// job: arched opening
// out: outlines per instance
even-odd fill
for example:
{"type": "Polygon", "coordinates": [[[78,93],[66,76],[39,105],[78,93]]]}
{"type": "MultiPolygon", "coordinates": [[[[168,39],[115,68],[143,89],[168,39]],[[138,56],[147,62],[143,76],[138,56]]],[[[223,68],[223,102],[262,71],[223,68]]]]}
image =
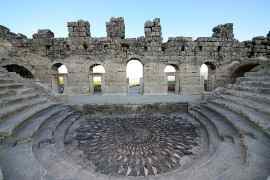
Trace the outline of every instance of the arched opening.
{"type": "Polygon", "coordinates": [[[178,68],[176,66],[172,65],[167,65],[164,70],[165,76],[166,74],[167,86],[167,93],[170,94],[178,94],[179,92],[179,82],[178,78],[177,73],[178,68]]]}
{"type": "Polygon", "coordinates": [[[130,60],[127,64],[126,72],[127,74],[128,92],[126,92],[130,95],[138,95],[143,94],[143,88],[144,90],[143,83],[143,64],[138,60],[130,60]]]}
{"type": "Polygon", "coordinates": [[[200,74],[201,84],[203,85],[204,91],[212,91],[215,87],[215,73],[216,67],[213,63],[209,62],[205,62],[205,63],[201,65],[200,70],[200,74]]]}
{"type": "Polygon", "coordinates": [[[247,64],[239,66],[238,68],[234,70],[231,76],[231,83],[235,83],[237,78],[239,77],[243,77],[246,72],[255,71],[256,68],[254,67],[256,67],[260,64],[256,63],[250,63],[252,64],[247,64]]]}
{"type": "Polygon", "coordinates": [[[98,64],[97,64],[90,66],[90,73],[89,77],[90,83],[90,94],[101,94],[103,91],[104,86],[104,82],[103,78],[104,80],[105,69],[102,65],[98,64]]]}
{"type": "Polygon", "coordinates": [[[22,66],[15,64],[11,64],[9,65],[3,66],[3,69],[4,67],[7,71],[12,72],[14,72],[20,75],[21,77],[29,79],[33,79],[34,77],[32,73],[26,68],[23,66],[22,66]]]}
{"type": "Polygon", "coordinates": [[[68,70],[66,66],[61,63],[57,63],[52,66],[52,72],[53,70],[52,77],[51,86],[54,91],[60,93],[58,94],[62,94],[64,93],[67,82],[67,80],[68,70]]]}

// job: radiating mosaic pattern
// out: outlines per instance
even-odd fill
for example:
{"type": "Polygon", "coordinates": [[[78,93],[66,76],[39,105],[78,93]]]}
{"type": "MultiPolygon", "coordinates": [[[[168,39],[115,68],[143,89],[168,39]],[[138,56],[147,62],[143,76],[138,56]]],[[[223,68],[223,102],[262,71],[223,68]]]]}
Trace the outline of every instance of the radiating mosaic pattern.
{"type": "Polygon", "coordinates": [[[199,134],[195,127],[192,123],[178,115],[171,115],[161,114],[157,115],[151,114],[141,114],[122,117],[94,118],[84,122],[76,130],[76,138],[79,147],[85,154],[88,160],[93,163],[97,172],[104,174],[122,176],[144,176],[161,174],[180,167],[183,157],[194,155],[193,147],[199,147],[199,134]]]}

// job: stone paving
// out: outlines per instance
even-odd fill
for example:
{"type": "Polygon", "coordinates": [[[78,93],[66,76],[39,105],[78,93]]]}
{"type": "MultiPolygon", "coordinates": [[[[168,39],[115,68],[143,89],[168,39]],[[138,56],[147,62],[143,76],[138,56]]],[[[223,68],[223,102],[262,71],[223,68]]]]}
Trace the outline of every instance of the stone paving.
{"type": "Polygon", "coordinates": [[[105,95],[101,96],[97,95],[98,96],[81,95],[77,95],[79,96],[62,96],[61,98],[67,102],[69,104],[75,105],[88,104],[97,104],[101,105],[106,104],[143,104],[164,103],[175,103],[184,102],[195,103],[200,101],[201,99],[201,95],[186,96],[174,95],[136,95],[132,96],[114,95],[105,95]]]}
{"type": "Polygon", "coordinates": [[[156,114],[129,114],[121,116],[94,117],[86,120],[76,129],[75,138],[78,143],[78,148],[82,150],[86,155],[85,157],[95,165],[94,171],[109,175],[132,176],[144,176],[161,174],[176,169],[178,169],[187,164],[187,159],[189,159],[200,154],[200,129],[186,119],[180,114],[156,114]]]}

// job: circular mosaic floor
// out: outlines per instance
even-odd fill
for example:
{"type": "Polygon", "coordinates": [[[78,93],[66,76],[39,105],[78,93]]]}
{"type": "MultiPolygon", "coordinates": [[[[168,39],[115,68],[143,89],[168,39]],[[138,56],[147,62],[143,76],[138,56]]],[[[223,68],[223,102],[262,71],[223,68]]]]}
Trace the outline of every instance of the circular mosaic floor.
{"type": "Polygon", "coordinates": [[[78,147],[84,154],[87,160],[93,164],[95,171],[103,174],[121,176],[140,176],[155,175],[171,171],[185,165],[187,160],[196,157],[200,152],[201,141],[200,132],[200,128],[180,115],[156,114],[136,114],[138,115],[116,116],[109,116],[101,118],[97,117],[93,117],[81,123],[79,127],[75,131],[75,140],[78,147]]]}

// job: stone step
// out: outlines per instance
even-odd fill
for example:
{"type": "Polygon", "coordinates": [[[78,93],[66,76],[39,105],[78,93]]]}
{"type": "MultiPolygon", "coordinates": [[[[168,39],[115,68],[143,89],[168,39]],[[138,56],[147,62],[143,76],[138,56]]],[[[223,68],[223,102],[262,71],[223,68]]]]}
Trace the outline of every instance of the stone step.
{"type": "Polygon", "coordinates": [[[8,147],[2,148],[2,153],[0,153],[0,161],[1,167],[3,170],[5,178],[4,180],[57,180],[53,178],[50,179],[45,177],[47,173],[46,171],[36,159],[32,150],[32,145],[29,143],[23,143],[25,144],[20,144],[12,148],[13,147],[8,147]]]}
{"type": "Polygon", "coordinates": [[[4,90],[6,91],[1,91],[0,94],[0,100],[3,98],[15,96],[17,93],[15,90],[4,90]]]}
{"type": "Polygon", "coordinates": [[[235,97],[240,97],[247,100],[248,99],[252,101],[258,102],[258,103],[262,104],[267,107],[268,106],[270,106],[270,97],[269,95],[265,95],[251,92],[244,91],[240,91],[232,89],[226,89],[223,93],[228,95],[237,96],[235,97]]]}
{"type": "Polygon", "coordinates": [[[242,82],[241,82],[238,84],[249,87],[264,88],[268,88],[269,90],[270,86],[270,80],[269,82],[257,81],[244,81],[242,82]]]}
{"type": "Polygon", "coordinates": [[[58,124],[65,120],[65,119],[69,117],[73,114],[74,114],[74,111],[69,108],[68,108],[52,116],[41,124],[39,127],[39,128],[33,136],[38,143],[41,144],[44,142],[51,141],[53,140],[53,135],[54,131],[58,124]]]}
{"type": "Polygon", "coordinates": [[[250,108],[258,112],[264,113],[265,115],[270,117],[270,110],[269,106],[266,106],[263,104],[258,103],[258,102],[247,99],[242,99],[244,98],[229,95],[223,94],[219,94],[221,95],[217,95],[214,97],[225,99],[223,100],[232,101],[230,102],[240,105],[238,106],[243,106],[249,108],[250,108]]]}
{"type": "Polygon", "coordinates": [[[256,93],[266,94],[270,94],[270,88],[263,88],[257,87],[259,88],[254,87],[250,87],[241,85],[234,84],[230,89],[232,89],[242,91],[246,91],[256,93]]]}
{"type": "Polygon", "coordinates": [[[12,83],[10,84],[0,84],[0,92],[6,90],[15,90],[23,87],[25,85],[21,83],[12,83]]]}
{"type": "Polygon", "coordinates": [[[260,76],[256,77],[248,76],[246,77],[238,77],[236,81],[238,83],[248,81],[266,81],[264,82],[270,81],[270,76],[260,76]]]}
{"type": "Polygon", "coordinates": [[[37,113],[27,119],[20,124],[14,131],[13,135],[16,139],[18,141],[24,141],[24,139],[26,139],[31,138],[34,134],[39,128],[42,123],[64,110],[66,107],[62,105],[58,104],[52,104],[46,108],[43,109],[37,113]]]}
{"type": "Polygon", "coordinates": [[[196,111],[196,107],[195,109],[194,107],[189,110],[189,114],[192,118],[201,123],[202,126],[207,130],[209,142],[208,143],[209,149],[209,153],[211,154],[215,153],[219,143],[221,139],[217,129],[215,125],[210,120],[203,117],[196,111]]]}
{"type": "Polygon", "coordinates": [[[198,120],[199,119],[202,121],[209,121],[209,124],[210,122],[216,131],[219,139],[219,140],[223,140],[223,138],[222,134],[221,134],[219,129],[212,119],[205,115],[201,110],[201,106],[197,107],[192,107],[192,110],[196,112],[196,116],[198,120]]]}
{"type": "Polygon", "coordinates": [[[39,95],[37,94],[27,94],[25,95],[14,96],[12,97],[2,98],[0,101],[0,107],[5,107],[13,105],[27,101],[32,100],[39,97],[39,95]]]}
{"type": "Polygon", "coordinates": [[[4,73],[8,72],[6,69],[1,67],[0,69],[0,73],[4,73]]]}
{"type": "Polygon", "coordinates": [[[253,110],[253,109],[237,105],[237,104],[221,99],[213,99],[209,101],[211,102],[220,105],[240,115],[241,116],[243,116],[243,118],[249,121],[253,126],[254,127],[258,129],[256,130],[262,130],[269,135],[270,135],[270,125],[269,116],[266,116],[253,110]]]}
{"type": "Polygon", "coordinates": [[[0,79],[0,84],[11,84],[17,82],[12,79],[8,78],[7,78],[5,79],[0,79]]]}
{"type": "Polygon", "coordinates": [[[11,106],[3,107],[0,110],[0,115],[1,119],[0,123],[12,116],[15,115],[20,112],[25,110],[30,109],[34,106],[36,105],[48,101],[44,98],[35,98],[37,99],[26,101],[21,103],[17,103],[17,104],[11,106]]]}
{"type": "Polygon", "coordinates": [[[270,76],[270,73],[268,72],[262,71],[259,71],[255,72],[246,72],[244,76],[247,77],[255,77],[262,76],[260,77],[265,76],[270,76]]]}
{"type": "Polygon", "coordinates": [[[216,113],[216,112],[211,110],[207,105],[203,104],[200,105],[200,110],[202,114],[209,119],[215,124],[221,135],[223,137],[228,138],[226,137],[233,139],[239,137],[239,133],[237,127],[234,127],[236,126],[225,118],[222,114],[216,113]]]}
{"type": "Polygon", "coordinates": [[[31,108],[16,114],[3,122],[0,123],[0,136],[4,136],[5,137],[13,135],[14,131],[15,130],[19,127],[20,127],[22,123],[24,123],[25,120],[27,120],[37,113],[38,113],[44,109],[45,109],[55,104],[53,103],[48,103],[45,101],[43,102],[41,102],[33,104],[31,108]]]}
{"type": "Polygon", "coordinates": [[[233,125],[237,130],[237,131],[252,135],[253,136],[255,136],[253,132],[254,132],[254,129],[250,126],[250,122],[249,122],[243,117],[239,115],[227,108],[222,105],[215,102],[209,101],[206,105],[208,109],[219,114],[225,118],[228,120],[226,121],[232,122],[229,124],[233,124],[233,125]]]}
{"type": "Polygon", "coordinates": [[[266,154],[265,152],[269,152],[270,145],[269,136],[269,135],[259,129],[259,132],[256,126],[254,129],[254,124],[242,116],[237,113],[230,110],[230,109],[226,108],[222,105],[210,102],[207,105],[211,111],[217,112],[223,116],[235,126],[242,135],[242,141],[240,141],[240,145],[245,149],[245,145],[246,146],[248,151],[251,152],[259,154],[264,158],[270,158],[270,153],[266,154]]]}
{"type": "Polygon", "coordinates": [[[55,129],[53,134],[54,138],[55,139],[57,143],[56,142],[57,149],[64,149],[64,145],[67,141],[68,143],[70,139],[66,137],[68,137],[72,135],[68,134],[70,128],[74,122],[80,119],[81,115],[78,113],[74,113],[74,114],[64,120],[60,123],[59,123],[55,129]]]}
{"type": "Polygon", "coordinates": [[[19,89],[17,92],[17,93],[22,95],[31,94],[38,92],[34,87],[26,87],[19,89]]]}

